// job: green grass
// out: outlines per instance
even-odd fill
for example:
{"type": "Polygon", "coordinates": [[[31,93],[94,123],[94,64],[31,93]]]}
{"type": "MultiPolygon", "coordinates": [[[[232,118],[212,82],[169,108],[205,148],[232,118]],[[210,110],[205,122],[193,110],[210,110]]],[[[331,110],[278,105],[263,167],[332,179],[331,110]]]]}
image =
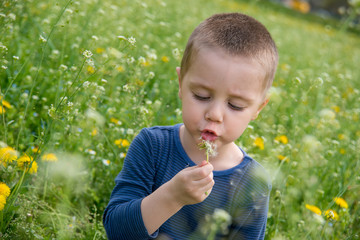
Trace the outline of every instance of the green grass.
{"type": "Polygon", "coordinates": [[[0,215],[0,239],[105,239],[105,234],[101,221],[101,215],[107,203],[128,147],[125,140],[130,142],[141,128],[156,125],[168,125],[181,122],[180,102],[177,96],[177,78],[175,69],[180,63],[181,55],[191,31],[205,18],[217,12],[244,12],[258,19],[269,29],[279,47],[280,61],[269,104],[245,132],[238,142],[247,152],[267,168],[273,180],[266,239],[355,239],[359,237],[360,219],[359,197],[360,193],[359,161],[360,132],[358,128],[360,116],[360,70],[360,39],[356,32],[341,32],[341,23],[303,14],[261,1],[202,0],[196,1],[172,1],[168,0],[130,1],[11,1],[7,0],[0,4],[0,96],[13,107],[0,114],[0,147],[10,146],[17,151],[19,157],[25,154],[31,155],[38,166],[36,174],[25,173],[17,164],[18,160],[0,166],[0,181],[11,187],[11,193],[0,215]],[[318,216],[306,208],[305,204],[314,205],[324,211],[332,208],[340,217],[336,220],[328,220],[324,214],[318,216]],[[59,161],[49,162],[41,160],[45,153],[55,153],[59,161]],[[342,208],[333,202],[335,197],[342,197],[348,204],[348,209],[342,208]],[[93,54],[90,62],[82,53],[89,49],[93,54]],[[261,138],[264,143],[264,150],[253,143],[261,138]],[[287,136],[287,144],[275,140],[280,136],[287,136]],[[128,40],[131,36],[137,40],[134,46],[128,40]]]}

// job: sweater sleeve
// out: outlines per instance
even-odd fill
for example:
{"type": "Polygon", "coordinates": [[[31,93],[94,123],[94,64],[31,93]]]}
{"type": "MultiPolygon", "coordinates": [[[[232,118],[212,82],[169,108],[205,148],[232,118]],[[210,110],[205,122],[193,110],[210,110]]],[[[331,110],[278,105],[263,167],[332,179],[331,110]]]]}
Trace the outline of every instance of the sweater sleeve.
{"type": "Polygon", "coordinates": [[[151,235],[149,235],[143,221],[141,211],[141,203],[143,198],[151,194],[154,181],[154,167],[152,159],[152,151],[151,142],[145,128],[135,138],[130,146],[121,171],[115,180],[116,185],[111,195],[110,200],[103,214],[103,222],[107,235],[109,239],[147,239],[156,238],[158,231],[151,235]]]}

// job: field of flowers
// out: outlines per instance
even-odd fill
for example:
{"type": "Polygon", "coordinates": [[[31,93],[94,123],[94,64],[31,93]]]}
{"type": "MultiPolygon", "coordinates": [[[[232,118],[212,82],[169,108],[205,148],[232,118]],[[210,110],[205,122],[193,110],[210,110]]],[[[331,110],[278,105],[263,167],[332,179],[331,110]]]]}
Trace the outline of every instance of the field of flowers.
{"type": "Polygon", "coordinates": [[[52,1],[38,0],[19,1],[5,0],[0,2],[0,239],[106,239],[100,218],[114,186],[114,179],[120,170],[129,145],[136,134],[144,127],[156,125],[169,125],[181,122],[181,106],[177,94],[177,76],[174,67],[179,66],[183,49],[190,33],[201,21],[214,13],[239,11],[253,16],[265,24],[272,34],[279,48],[280,61],[269,104],[256,121],[252,122],[237,143],[269,170],[273,187],[271,194],[266,239],[360,239],[360,128],[360,38],[358,34],[345,32],[340,22],[310,21],[305,15],[260,1],[208,0],[188,1],[155,0],[87,1],[65,0],[52,1]]]}

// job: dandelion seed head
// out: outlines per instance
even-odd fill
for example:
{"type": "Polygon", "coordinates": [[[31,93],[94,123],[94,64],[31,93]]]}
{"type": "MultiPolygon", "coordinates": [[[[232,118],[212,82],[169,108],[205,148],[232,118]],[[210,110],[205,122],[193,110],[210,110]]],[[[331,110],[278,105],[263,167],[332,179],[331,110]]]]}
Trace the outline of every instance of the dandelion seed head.
{"type": "Polygon", "coordinates": [[[215,157],[217,155],[216,146],[217,148],[216,144],[207,140],[205,140],[200,137],[201,141],[198,145],[200,150],[204,149],[206,153],[209,157],[215,157]]]}

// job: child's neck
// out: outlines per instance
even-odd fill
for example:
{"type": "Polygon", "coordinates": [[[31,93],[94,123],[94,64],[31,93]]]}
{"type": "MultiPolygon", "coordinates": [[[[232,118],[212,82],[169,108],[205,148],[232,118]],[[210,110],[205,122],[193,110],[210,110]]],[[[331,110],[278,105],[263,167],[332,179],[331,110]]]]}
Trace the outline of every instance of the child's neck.
{"type": "Polygon", "coordinates": [[[237,147],[235,143],[232,143],[225,147],[227,148],[222,150],[224,151],[219,151],[217,156],[209,159],[211,160],[210,161],[213,166],[215,171],[220,171],[229,169],[234,167],[241,163],[244,157],[242,151],[237,147]]]}

